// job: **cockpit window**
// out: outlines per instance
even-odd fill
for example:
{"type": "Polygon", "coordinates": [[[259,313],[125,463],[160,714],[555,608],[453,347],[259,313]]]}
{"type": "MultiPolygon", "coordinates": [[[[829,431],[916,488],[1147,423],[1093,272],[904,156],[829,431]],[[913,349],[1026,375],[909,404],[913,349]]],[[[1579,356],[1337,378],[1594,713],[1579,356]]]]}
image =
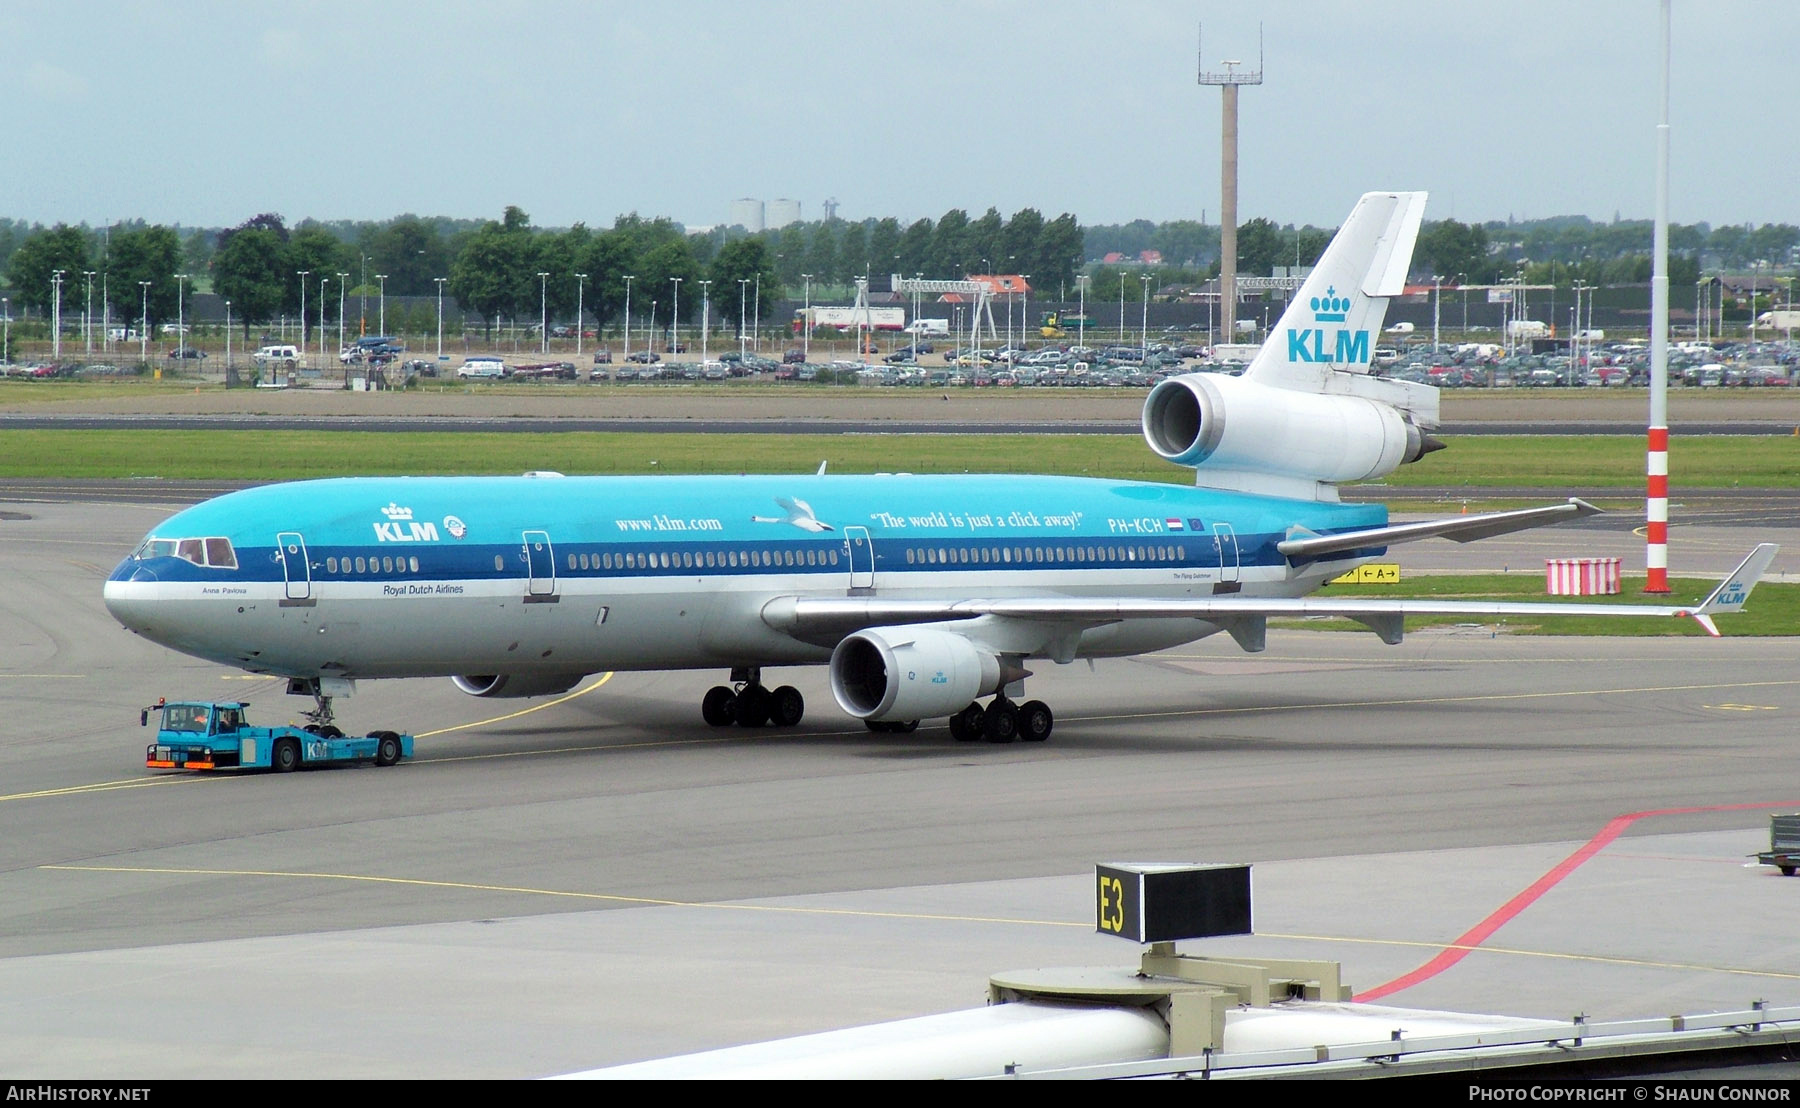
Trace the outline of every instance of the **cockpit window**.
{"type": "Polygon", "coordinates": [[[213,568],[236,569],[238,564],[232,544],[227,537],[171,539],[153,536],[144,540],[131,556],[138,560],[167,557],[178,557],[195,565],[213,568]]]}

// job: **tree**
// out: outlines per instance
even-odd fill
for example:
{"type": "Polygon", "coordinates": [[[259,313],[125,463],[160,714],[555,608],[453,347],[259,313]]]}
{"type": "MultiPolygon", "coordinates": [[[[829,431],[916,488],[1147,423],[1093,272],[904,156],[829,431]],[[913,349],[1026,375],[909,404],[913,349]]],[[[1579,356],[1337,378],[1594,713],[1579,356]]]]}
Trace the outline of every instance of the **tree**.
{"type": "Polygon", "coordinates": [[[436,290],[434,278],[445,275],[449,260],[446,245],[431,225],[414,215],[406,214],[399,217],[370,236],[367,244],[370,263],[376,271],[388,274],[388,292],[395,295],[414,296],[434,295],[436,290]]]}
{"type": "Polygon", "coordinates": [[[933,235],[927,277],[948,280],[961,280],[973,271],[965,263],[968,252],[968,234],[969,220],[966,212],[960,209],[950,209],[938,220],[933,235]]]}
{"type": "Polygon", "coordinates": [[[579,271],[588,273],[591,282],[585,297],[585,309],[592,312],[599,326],[603,328],[616,319],[621,318],[625,297],[624,274],[635,273],[635,256],[628,236],[616,229],[590,238],[574,255],[579,271]]]}
{"type": "Polygon", "coordinates": [[[782,287],[764,245],[759,239],[747,238],[728,244],[721,249],[713,261],[709,275],[716,293],[720,313],[740,330],[752,319],[772,320],[775,303],[782,297],[782,287]],[[750,282],[740,289],[739,280],[750,282]],[[750,319],[740,317],[740,300],[743,314],[750,319]]]}
{"type": "Polygon", "coordinates": [[[36,309],[46,316],[51,314],[57,297],[52,275],[58,270],[63,271],[64,301],[69,302],[68,283],[81,284],[83,271],[91,268],[88,235],[82,227],[59,224],[54,228],[33,233],[14,252],[8,268],[8,277],[17,302],[36,309]]]}
{"type": "MultiPolygon", "coordinates": [[[[349,272],[348,252],[339,240],[321,227],[309,226],[293,233],[284,252],[285,275],[283,301],[283,311],[291,310],[298,319],[302,306],[302,288],[304,283],[305,320],[308,331],[323,320],[324,314],[319,303],[321,279],[334,279],[337,272],[349,272]],[[301,270],[309,273],[307,278],[298,277],[301,270]]],[[[302,334],[302,344],[308,336],[302,334]]]]}
{"type": "Polygon", "coordinates": [[[1466,276],[1466,282],[1479,282],[1489,269],[1488,236],[1486,228],[1464,224],[1452,219],[1424,224],[1420,231],[1415,245],[1413,269],[1440,277],[1466,276]]]}
{"type": "Polygon", "coordinates": [[[927,272],[930,262],[933,235],[934,231],[932,222],[928,219],[919,219],[907,227],[901,236],[898,247],[900,271],[909,276],[927,272]]]}
{"type": "Polygon", "coordinates": [[[231,302],[233,319],[241,321],[247,341],[252,324],[267,323],[279,311],[283,300],[286,259],[285,243],[274,230],[259,228],[251,229],[237,228],[225,237],[213,263],[213,286],[216,293],[231,302]]]}
{"type": "Polygon", "coordinates": [[[121,320],[139,320],[143,313],[145,291],[138,282],[148,282],[148,325],[152,327],[178,315],[178,287],[174,274],[179,271],[180,240],[172,229],[157,224],[115,232],[111,235],[106,266],[108,277],[107,285],[114,310],[121,320]]]}
{"type": "Polygon", "coordinates": [[[822,285],[841,281],[837,243],[837,234],[842,221],[831,220],[815,224],[809,237],[806,253],[806,269],[812,273],[814,283],[822,285]]]}
{"type": "Polygon", "coordinates": [[[465,309],[472,309],[482,315],[490,339],[493,326],[501,314],[515,315],[518,304],[519,274],[523,269],[529,242],[528,233],[517,230],[508,231],[500,222],[490,222],[473,234],[451,264],[448,285],[450,292],[465,309]]]}
{"type": "Polygon", "coordinates": [[[1258,217],[1240,225],[1237,243],[1238,273],[1248,276],[1268,276],[1275,265],[1281,264],[1283,253],[1282,234],[1273,221],[1258,217]]]}
{"type": "Polygon", "coordinates": [[[965,272],[981,271],[987,273],[1011,272],[1012,268],[1003,249],[1002,235],[1004,226],[1001,215],[991,206],[982,217],[969,225],[965,245],[964,263],[968,267],[965,272]]]}
{"type": "Polygon", "coordinates": [[[899,270],[899,246],[901,231],[898,220],[890,217],[876,221],[869,229],[867,244],[868,265],[872,275],[890,275],[899,270]]]}
{"type": "Polygon", "coordinates": [[[642,256],[639,263],[640,295],[657,303],[661,324],[666,326],[673,317],[671,313],[679,295],[671,279],[680,277],[688,295],[679,298],[679,309],[682,320],[692,319],[696,314],[700,298],[697,281],[704,275],[685,239],[678,238],[653,248],[642,256]]]}
{"type": "Polygon", "coordinates": [[[1039,287],[1049,289],[1053,281],[1059,290],[1073,286],[1075,273],[1082,260],[1084,239],[1083,232],[1074,214],[1065,212],[1046,225],[1041,235],[1037,269],[1039,287]]]}

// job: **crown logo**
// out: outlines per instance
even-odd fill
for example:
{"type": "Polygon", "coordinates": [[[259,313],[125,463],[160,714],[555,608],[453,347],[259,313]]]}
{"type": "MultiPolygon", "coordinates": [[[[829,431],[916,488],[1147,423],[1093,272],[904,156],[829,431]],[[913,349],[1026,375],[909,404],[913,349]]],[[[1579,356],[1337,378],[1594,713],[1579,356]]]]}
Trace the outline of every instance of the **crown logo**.
{"type": "Polygon", "coordinates": [[[1309,303],[1318,322],[1344,322],[1350,303],[1349,299],[1335,295],[1335,287],[1328,287],[1326,297],[1312,297],[1309,303]]]}
{"type": "Polygon", "coordinates": [[[413,519],[413,510],[409,507],[403,507],[391,501],[389,505],[380,510],[389,520],[398,521],[409,521],[413,519]]]}

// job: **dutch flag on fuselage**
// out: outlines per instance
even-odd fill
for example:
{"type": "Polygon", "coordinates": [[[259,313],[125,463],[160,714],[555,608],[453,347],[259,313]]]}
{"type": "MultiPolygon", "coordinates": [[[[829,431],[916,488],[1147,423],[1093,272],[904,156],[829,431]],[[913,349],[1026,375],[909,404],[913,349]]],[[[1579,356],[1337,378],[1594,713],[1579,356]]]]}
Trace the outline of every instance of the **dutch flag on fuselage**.
{"type": "Polygon", "coordinates": [[[1165,521],[1168,530],[1173,531],[1180,531],[1184,530],[1183,519],[1176,517],[1167,517],[1165,521]]]}

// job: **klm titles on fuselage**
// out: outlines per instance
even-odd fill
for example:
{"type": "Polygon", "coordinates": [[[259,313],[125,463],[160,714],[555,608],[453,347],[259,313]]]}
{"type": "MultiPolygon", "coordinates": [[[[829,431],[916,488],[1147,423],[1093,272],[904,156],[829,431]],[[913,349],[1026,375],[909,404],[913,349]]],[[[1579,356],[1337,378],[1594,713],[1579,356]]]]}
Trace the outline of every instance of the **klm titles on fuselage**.
{"type": "MultiPolygon", "coordinates": [[[[1330,332],[1323,325],[1306,328],[1287,328],[1287,358],[1291,362],[1348,364],[1367,364],[1371,358],[1370,335],[1367,330],[1351,330],[1340,326],[1330,332]]],[[[1309,302],[1317,324],[1345,323],[1350,299],[1336,296],[1334,288],[1328,288],[1326,296],[1311,298],[1309,302]]]]}
{"type": "Polygon", "coordinates": [[[377,542],[407,542],[436,541],[440,538],[435,524],[428,521],[414,521],[412,508],[391,503],[380,511],[387,517],[387,522],[373,524],[377,542]]]}

